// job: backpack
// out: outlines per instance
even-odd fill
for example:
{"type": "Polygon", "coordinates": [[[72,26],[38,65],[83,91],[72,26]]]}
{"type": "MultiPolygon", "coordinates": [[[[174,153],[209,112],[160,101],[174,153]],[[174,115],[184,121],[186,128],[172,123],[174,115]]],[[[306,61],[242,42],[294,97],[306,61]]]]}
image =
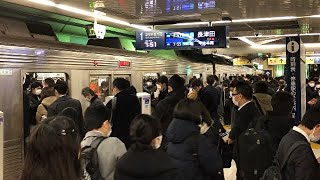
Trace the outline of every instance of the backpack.
{"type": "Polygon", "coordinates": [[[297,141],[299,142],[295,142],[289,149],[285,155],[285,156],[281,164],[279,163],[278,158],[275,159],[274,164],[274,165],[269,167],[264,173],[262,180],[282,180],[282,176],[281,173],[289,157],[294,150],[298,147],[302,145],[308,145],[306,142],[302,141],[297,141]]]}
{"type": "Polygon", "coordinates": [[[82,169],[82,180],[104,180],[104,179],[101,175],[99,167],[99,161],[97,152],[97,148],[98,148],[100,144],[106,137],[98,137],[89,145],[91,146],[86,146],[82,148],[81,147],[80,161],[82,169]]]}
{"type": "Polygon", "coordinates": [[[267,131],[261,129],[260,120],[259,122],[257,119],[252,121],[247,130],[240,135],[238,141],[237,146],[238,157],[239,163],[240,173],[243,178],[251,178],[258,179],[263,176],[264,171],[272,164],[273,156],[272,139],[267,131]],[[254,127],[251,125],[255,123],[254,127]]]}

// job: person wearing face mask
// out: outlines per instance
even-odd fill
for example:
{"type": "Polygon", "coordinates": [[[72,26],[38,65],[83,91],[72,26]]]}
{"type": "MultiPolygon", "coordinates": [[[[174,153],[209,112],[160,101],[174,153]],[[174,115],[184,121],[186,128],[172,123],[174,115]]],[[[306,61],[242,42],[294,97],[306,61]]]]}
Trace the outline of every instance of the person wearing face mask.
{"type": "Polygon", "coordinates": [[[313,78],[311,78],[308,80],[308,84],[306,88],[306,95],[307,109],[309,109],[309,108],[317,103],[317,98],[316,100],[317,94],[317,92],[315,90],[315,82],[313,78]]]}
{"type": "Polygon", "coordinates": [[[217,148],[212,140],[201,134],[202,133],[206,134],[209,129],[210,123],[207,124],[203,123],[203,118],[208,120],[209,113],[204,114],[205,107],[200,101],[189,99],[183,99],[175,106],[173,114],[173,118],[167,130],[167,135],[168,145],[167,152],[183,176],[185,180],[205,180],[214,179],[218,180],[224,177],[222,171],[223,167],[223,163],[220,155],[217,150],[217,148]],[[221,177],[219,178],[213,178],[215,177],[221,177]]]}
{"type": "Polygon", "coordinates": [[[33,82],[30,87],[31,89],[31,90],[28,97],[29,97],[29,101],[30,117],[30,125],[35,125],[37,124],[36,115],[37,109],[40,104],[41,97],[40,96],[42,91],[42,87],[43,87],[41,83],[37,81],[33,82]]]}
{"type": "Polygon", "coordinates": [[[168,92],[168,78],[165,76],[160,76],[158,79],[157,87],[158,85],[160,90],[160,91],[157,101],[159,102],[165,98],[167,96],[168,92]]]}
{"type": "Polygon", "coordinates": [[[277,153],[278,154],[277,159],[280,164],[284,162],[284,166],[282,170],[282,180],[320,180],[319,169],[319,164],[313,152],[309,142],[315,142],[319,141],[320,137],[320,109],[318,105],[312,107],[306,112],[301,121],[299,125],[294,127],[282,139],[279,146],[277,153]],[[288,154],[289,149],[292,149],[291,154],[285,159],[287,152],[288,154]]]}
{"type": "Polygon", "coordinates": [[[115,173],[114,180],[182,180],[182,176],[180,176],[178,169],[174,165],[167,154],[159,149],[162,140],[162,136],[161,125],[158,119],[148,115],[138,115],[132,122],[130,128],[130,135],[132,139],[133,143],[128,152],[121,157],[117,164],[115,173]]]}
{"type": "Polygon", "coordinates": [[[131,144],[129,133],[128,129],[129,129],[131,121],[139,114],[141,114],[141,106],[139,101],[136,95],[131,94],[129,90],[128,89],[130,84],[127,79],[121,78],[116,78],[113,82],[113,92],[114,98],[108,102],[106,106],[109,110],[113,111],[112,117],[113,127],[113,131],[111,136],[119,138],[122,142],[124,142],[127,148],[129,148],[131,144]]]}
{"type": "Polygon", "coordinates": [[[261,114],[255,105],[255,104],[252,100],[253,93],[253,89],[249,83],[250,82],[243,81],[239,81],[235,84],[235,88],[233,89],[232,96],[232,100],[234,104],[238,107],[238,110],[236,114],[236,118],[234,122],[233,123],[228,142],[231,144],[235,141],[236,141],[240,134],[246,130],[253,119],[260,118],[261,114]]]}
{"type": "Polygon", "coordinates": [[[93,106],[89,106],[84,116],[85,122],[85,126],[88,131],[85,136],[81,143],[81,148],[91,145],[96,139],[100,137],[105,137],[98,146],[97,151],[99,166],[100,173],[104,180],[113,180],[114,176],[115,168],[118,161],[127,151],[125,146],[122,141],[115,137],[110,137],[112,130],[112,125],[110,119],[111,114],[110,110],[106,109],[104,105],[97,105],[93,106]]]}
{"type": "Polygon", "coordinates": [[[90,106],[101,105],[103,105],[102,101],[100,100],[93,90],[88,87],[86,87],[82,89],[81,93],[86,100],[86,101],[90,103],[90,106]]]}

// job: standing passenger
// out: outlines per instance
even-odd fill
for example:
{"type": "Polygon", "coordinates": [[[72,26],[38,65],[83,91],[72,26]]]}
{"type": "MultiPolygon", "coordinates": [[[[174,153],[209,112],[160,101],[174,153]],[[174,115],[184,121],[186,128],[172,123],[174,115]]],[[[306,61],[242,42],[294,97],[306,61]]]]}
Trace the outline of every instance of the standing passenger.
{"type": "Polygon", "coordinates": [[[159,120],[152,117],[148,115],[138,115],[132,122],[130,129],[130,134],[133,140],[133,144],[130,148],[128,152],[120,159],[117,165],[115,174],[114,179],[117,180],[183,180],[179,174],[178,170],[165,152],[158,150],[161,144],[162,139],[161,126],[159,120]]]}
{"type": "Polygon", "coordinates": [[[123,78],[116,78],[113,82],[113,91],[114,97],[111,101],[110,100],[106,106],[108,109],[112,111],[112,118],[111,120],[113,124],[113,130],[111,136],[119,138],[122,142],[124,142],[127,148],[129,148],[130,144],[129,130],[130,124],[134,117],[141,113],[141,108],[140,103],[137,97],[137,96],[130,94],[128,85],[127,80],[123,78]]]}
{"type": "MultiPolygon", "coordinates": [[[[204,117],[203,111],[204,107],[201,102],[195,100],[189,99],[182,99],[177,105],[174,110],[173,116],[174,118],[170,124],[167,131],[167,139],[169,143],[168,145],[167,152],[176,165],[179,169],[185,180],[204,180],[213,179],[213,177],[219,177],[219,175],[222,175],[222,171],[223,167],[222,160],[217,150],[217,147],[212,143],[204,136],[200,134],[200,130],[199,125],[202,125],[203,121],[202,117],[204,117]]],[[[207,129],[202,132],[204,132],[209,129],[207,129]]]]}
{"type": "Polygon", "coordinates": [[[53,88],[55,85],[55,81],[51,78],[46,78],[43,82],[43,86],[44,88],[49,87],[53,88]]]}
{"type": "Polygon", "coordinates": [[[254,88],[253,101],[255,102],[256,106],[262,115],[265,115],[268,111],[272,111],[271,101],[272,97],[268,94],[267,93],[269,88],[267,83],[264,81],[257,81],[259,82],[255,83],[254,88]]]}
{"type": "Polygon", "coordinates": [[[46,87],[42,90],[41,94],[41,98],[42,100],[40,105],[38,106],[36,116],[37,122],[40,122],[47,117],[48,112],[48,108],[55,100],[56,102],[57,97],[55,96],[55,92],[53,88],[46,87]]]}
{"type": "Polygon", "coordinates": [[[36,81],[31,84],[31,91],[29,95],[29,102],[30,114],[30,118],[31,122],[30,123],[31,125],[35,125],[37,124],[36,115],[37,109],[40,104],[40,95],[42,91],[42,84],[40,82],[36,81]]]}
{"type": "MultiPolygon", "coordinates": [[[[184,98],[185,94],[184,79],[182,78],[178,75],[174,75],[169,79],[168,84],[168,93],[166,97],[161,101],[158,103],[155,109],[154,116],[160,119],[160,121],[164,135],[172,119],[173,112],[174,108],[179,101],[184,98]]],[[[166,136],[164,136],[162,148],[166,148],[166,136]]]]}
{"type": "Polygon", "coordinates": [[[160,87],[160,93],[158,98],[158,102],[159,102],[165,98],[167,96],[168,92],[168,78],[165,76],[160,76],[157,82],[158,82],[158,84],[160,87]]]}
{"type": "Polygon", "coordinates": [[[86,100],[86,101],[90,103],[90,106],[103,105],[102,101],[100,100],[93,90],[88,87],[84,87],[86,88],[83,88],[81,92],[84,97],[86,100]]]}
{"type": "Polygon", "coordinates": [[[28,144],[26,148],[26,155],[23,168],[22,173],[20,180],[79,180],[81,174],[80,163],[78,157],[79,149],[80,145],[79,142],[79,138],[75,129],[75,125],[71,119],[61,116],[63,117],[48,118],[41,122],[35,129],[31,135],[28,144]]]}
{"type": "Polygon", "coordinates": [[[310,141],[315,142],[320,141],[320,111],[319,106],[315,106],[310,108],[305,114],[300,124],[300,125],[293,127],[293,129],[289,131],[289,133],[283,137],[280,143],[278,150],[278,154],[277,159],[280,164],[285,164],[281,172],[283,180],[320,180],[319,171],[319,163],[316,158],[314,154],[310,145],[310,141]],[[287,157],[287,154],[290,149],[292,149],[291,154],[287,157]]]}
{"type": "Polygon", "coordinates": [[[126,152],[126,148],[124,144],[118,138],[114,137],[109,137],[112,131],[112,127],[110,119],[111,113],[110,111],[106,109],[104,105],[98,105],[94,106],[91,106],[86,110],[85,115],[85,119],[87,130],[90,132],[87,132],[81,144],[81,148],[85,148],[86,146],[90,146],[97,140],[100,142],[96,150],[98,158],[99,169],[101,176],[105,180],[113,180],[116,164],[119,158],[126,152]]]}
{"type": "Polygon", "coordinates": [[[80,101],[72,98],[67,95],[68,90],[68,86],[67,82],[63,81],[58,81],[60,82],[57,82],[54,88],[55,90],[55,94],[57,98],[57,100],[48,107],[48,117],[51,117],[56,116],[62,112],[65,109],[69,107],[74,108],[77,112],[78,117],[77,117],[79,124],[76,124],[80,132],[79,132],[82,138],[84,136],[84,132],[83,119],[82,109],[80,101]]]}

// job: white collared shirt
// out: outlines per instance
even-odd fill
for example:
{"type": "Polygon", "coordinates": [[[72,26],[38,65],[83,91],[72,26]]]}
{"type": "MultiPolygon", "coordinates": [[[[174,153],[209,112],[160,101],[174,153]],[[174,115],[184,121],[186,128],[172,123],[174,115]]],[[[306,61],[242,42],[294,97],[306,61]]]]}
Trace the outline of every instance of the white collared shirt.
{"type": "Polygon", "coordinates": [[[310,141],[310,139],[306,132],[303,131],[303,130],[296,126],[295,127],[294,125],[293,130],[301,134],[306,138],[309,143],[310,141]]]}
{"type": "Polygon", "coordinates": [[[252,101],[249,101],[245,103],[237,109],[239,110],[237,111],[240,111],[243,107],[251,102],[252,101]]]}

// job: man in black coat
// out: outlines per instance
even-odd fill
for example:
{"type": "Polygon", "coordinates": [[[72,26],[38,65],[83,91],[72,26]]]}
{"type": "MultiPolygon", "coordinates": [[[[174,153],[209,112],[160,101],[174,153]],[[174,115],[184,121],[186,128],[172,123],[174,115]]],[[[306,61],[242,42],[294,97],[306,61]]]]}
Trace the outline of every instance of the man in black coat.
{"type": "Polygon", "coordinates": [[[158,102],[159,102],[165,98],[167,96],[168,92],[168,78],[165,76],[160,76],[157,82],[160,87],[160,93],[158,97],[158,102]]]}
{"type": "Polygon", "coordinates": [[[155,117],[159,118],[162,126],[163,133],[164,135],[172,119],[173,112],[174,108],[179,101],[185,97],[185,94],[184,79],[182,78],[178,75],[174,75],[169,79],[168,84],[168,93],[166,97],[158,103],[153,114],[155,117]]]}
{"type": "Polygon", "coordinates": [[[294,127],[288,134],[284,136],[280,143],[278,150],[278,155],[277,159],[280,164],[284,162],[284,159],[290,148],[294,143],[299,142],[304,143],[293,149],[293,150],[286,161],[284,167],[281,172],[283,180],[319,180],[320,178],[319,164],[313,152],[309,143],[310,141],[317,142],[320,138],[320,109],[318,105],[309,109],[305,114],[302,120],[300,125],[294,127]]]}
{"type": "Polygon", "coordinates": [[[218,116],[217,110],[220,103],[220,96],[221,94],[218,89],[213,86],[214,82],[215,84],[215,79],[213,75],[209,75],[207,78],[207,80],[208,86],[204,87],[201,81],[202,80],[197,79],[192,82],[192,88],[197,91],[198,95],[198,97],[200,100],[205,106],[209,112],[211,116],[215,121],[219,119],[218,116]]]}
{"type": "Polygon", "coordinates": [[[245,177],[246,177],[246,175],[240,172],[244,172],[241,169],[239,159],[240,159],[239,155],[238,140],[239,136],[249,128],[249,125],[251,125],[252,121],[258,119],[261,115],[259,111],[256,107],[254,102],[252,102],[253,90],[249,82],[243,81],[238,81],[235,85],[235,87],[232,93],[232,100],[234,104],[238,107],[238,110],[236,114],[236,118],[234,122],[233,123],[231,131],[229,135],[228,143],[230,144],[234,144],[234,159],[236,163],[237,167],[237,179],[241,179],[245,177]]]}
{"type": "Polygon", "coordinates": [[[238,110],[236,114],[236,118],[234,122],[230,133],[228,143],[232,143],[237,140],[237,139],[240,135],[242,133],[247,130],[251,122],[256,119],[260,117],[261,115],[259,111],[256,107],[254,102],[252,102],[253,90],[251,86],[248,82],[244,81],[238,81],[236,84],[234,89],[232,93],[232,100],[234,104],[238,107],[238,110]]]}
{"type": "Polygon", "coordinates": [[[289,93],[284,91],[279,91],[274,94],[272,98],[271,103],[273,110],[274,111],[267,112],[267,115],[263,116],[258,120],[263,123],[263,129],[265,129],[270,135],[272,139],[272,145],[275,153],[278,148],[279,144],[281,140],[289,131],[293,126],[294,124],[294,120],[291,116],[292,109],[294,104],[293,100],[293,96],[289,93]]]}
{"type": "Polygon", "coordinates": [[[60,81],[56,83],[54,88],[56,96],[58,99],[54,102],[48,107],[48,115],[46,116],[50,117],[59,115],[63,110],[70,107],[70,108],[74,108],[77,112],[78,118],[77,116],[76,121],[75,123],[77,126],[78,127],[80,136],[82,137],[85,135],[83,121],[83,117],[81,104],[79,100],[74,99],[67,95],[68,90],[68,86],[67,82],[63,81],[60,81]]]}
{"type": "Polygon", "coordinates": [[[90,106],[94,106],[103,105],[103,103],[98,97],[94,91],[88,87],[84,87],[86,88],[83,88],[81,92],[82,94],[86,100],[87,101],[90,103],[90,106]]]}
{"type": "Polygon", "coordinates": [[[107,103],[106,107],[110,110],[112,111],[112,124],[113,124],[111,136],[119,138],[126,146],[128,148],[129,148],[131,144],[130,140],[129,129],[131,122],[137,115],[141,114],[141,108],[140,103],[137,97],[137,96],[131,94],[128,89],[129,87],[126,79],[122,78],[116,78],[113,82],[113,93],[115,96],[112,100],[107,103]]]}

